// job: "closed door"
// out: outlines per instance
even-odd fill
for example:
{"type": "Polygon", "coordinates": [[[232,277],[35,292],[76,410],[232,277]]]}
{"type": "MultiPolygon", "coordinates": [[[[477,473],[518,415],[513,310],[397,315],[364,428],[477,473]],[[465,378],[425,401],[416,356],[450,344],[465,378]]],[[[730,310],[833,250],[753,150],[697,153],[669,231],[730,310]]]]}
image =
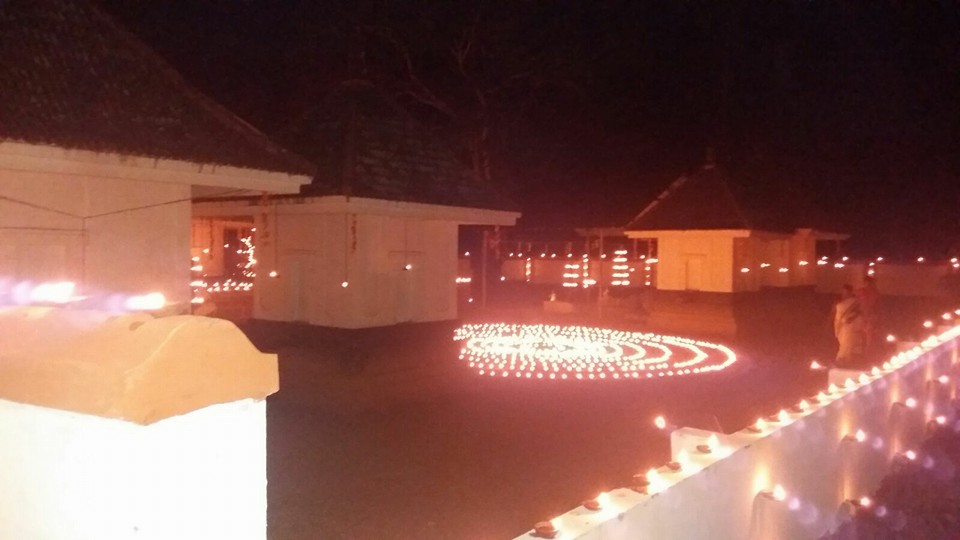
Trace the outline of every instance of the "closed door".
{"type": "Polygon", "coordinates": [[[685,258],[685,290],[698,291],[702,290],[703,286],[704,256],[700,255],[687,255],[685,258]]]}
{"type": "Polygon", "coordinates": [[[284,257],[282,280],[285,292],[288,320],[295,322],[309,322],[308,315],[308,290],[306,284],[308,268],[307,261],[300,257],[284,257]]]}

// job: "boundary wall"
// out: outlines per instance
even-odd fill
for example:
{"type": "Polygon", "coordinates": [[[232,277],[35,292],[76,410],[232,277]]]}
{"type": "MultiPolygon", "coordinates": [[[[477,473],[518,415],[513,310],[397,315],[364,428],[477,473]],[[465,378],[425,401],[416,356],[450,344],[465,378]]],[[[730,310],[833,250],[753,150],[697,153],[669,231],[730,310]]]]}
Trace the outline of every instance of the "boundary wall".
{"type": "Polygon", "coordinates": [[[731,435],[681,427],[671,433],[671,463],[635,476],[633,486],[604,493],[522,535],[516,540],[540,537],[568,540],[607,540],[648,538],[698,540],[741,540],[816,539],[840,525],[864,497],[874,492],[893,460],[917,459],[930,468],[939,466],[932,458],[916,453],[932,421],[941,424],[958,422],[948,411],[956,395],[960,326],[942,327],[922,343],[901,343],[901,351],[888,361],[867,372],[831,370],[827,389],[731,435]]]}

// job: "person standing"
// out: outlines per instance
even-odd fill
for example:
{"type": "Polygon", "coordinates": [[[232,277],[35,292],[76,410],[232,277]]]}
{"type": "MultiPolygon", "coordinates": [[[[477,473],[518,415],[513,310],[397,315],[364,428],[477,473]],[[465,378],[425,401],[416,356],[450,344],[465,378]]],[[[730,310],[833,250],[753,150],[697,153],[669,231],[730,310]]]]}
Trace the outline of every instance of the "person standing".
{"type": "Polygon", "coordinates": [[[840,298],[834,307],[834,332],[839,344],[836,360],[836,366],[843,368],[850,368],[861,359],[864,351],[864,320],[862,308],[851,285],[845,284],[842,289],[840,298]]]}
{"type": "Polygon", "coordinates": [[[872,276],[864,276],[862,285],[857,291],[856,295],[862,312],[863,321],[864,343],[865,348],[872,347],[875,343],[875,339],[878,327],[878,306],[880,295],[875,280],[872,276]]]}

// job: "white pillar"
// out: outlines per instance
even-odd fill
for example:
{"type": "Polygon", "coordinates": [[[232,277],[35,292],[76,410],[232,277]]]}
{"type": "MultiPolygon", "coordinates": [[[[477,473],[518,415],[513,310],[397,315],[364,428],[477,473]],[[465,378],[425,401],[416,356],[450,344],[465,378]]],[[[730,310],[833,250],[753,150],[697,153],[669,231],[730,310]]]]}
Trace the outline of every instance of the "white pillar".
{"type": "Polygon", "coordinates": [[[260,540],[266,539],[266,396],[277,389],[276,356],[260,353],[231,322],[188,316],[153,319],[142,316],[109,317],[103,314],[29,308],[0,311],[0,399],[0,538],[26,538],[42,540],[197,539],[222,538],[260,540]]]}

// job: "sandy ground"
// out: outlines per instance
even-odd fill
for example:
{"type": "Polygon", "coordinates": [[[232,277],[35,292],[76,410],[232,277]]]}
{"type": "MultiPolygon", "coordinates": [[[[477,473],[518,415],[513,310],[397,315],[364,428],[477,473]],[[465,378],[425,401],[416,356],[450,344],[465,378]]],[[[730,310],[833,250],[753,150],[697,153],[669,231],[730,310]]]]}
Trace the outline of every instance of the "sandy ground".
{"type": "MultiPolygon", "coordinates": [[[[241,324],[258,346],[280,354],[281,390],[268,403],[269,539],[274,540],[325,539],[511,539],[524,533],[533,523],[567,511],[598,492],[627,484],[633,474],[661,464],[669,458],[668,437],[652,425],[652,418],[661,414],[677,425],[731,431],[798,401],[824,386],[826,372],[807,369],[811,358],[829,358],[835,348],[825,321],[830,299],[820,296],[801,316],[757,318],[769,322],[727,342],[739,353],[740,361],[724,372],[680,378],[593,382],[484,379],[456,361],[457,348],[451,338],[456,323],[406,325],[376,330],[348,332],[254,323],[241,324]]],[[[935,314],[937,307],[924,300],[888,303],[890,325],[902,333],[917,327],[922,313],[935,314]]],[[[472,319],[502,318],[504,314],[474,313],[472,319]]]]}

